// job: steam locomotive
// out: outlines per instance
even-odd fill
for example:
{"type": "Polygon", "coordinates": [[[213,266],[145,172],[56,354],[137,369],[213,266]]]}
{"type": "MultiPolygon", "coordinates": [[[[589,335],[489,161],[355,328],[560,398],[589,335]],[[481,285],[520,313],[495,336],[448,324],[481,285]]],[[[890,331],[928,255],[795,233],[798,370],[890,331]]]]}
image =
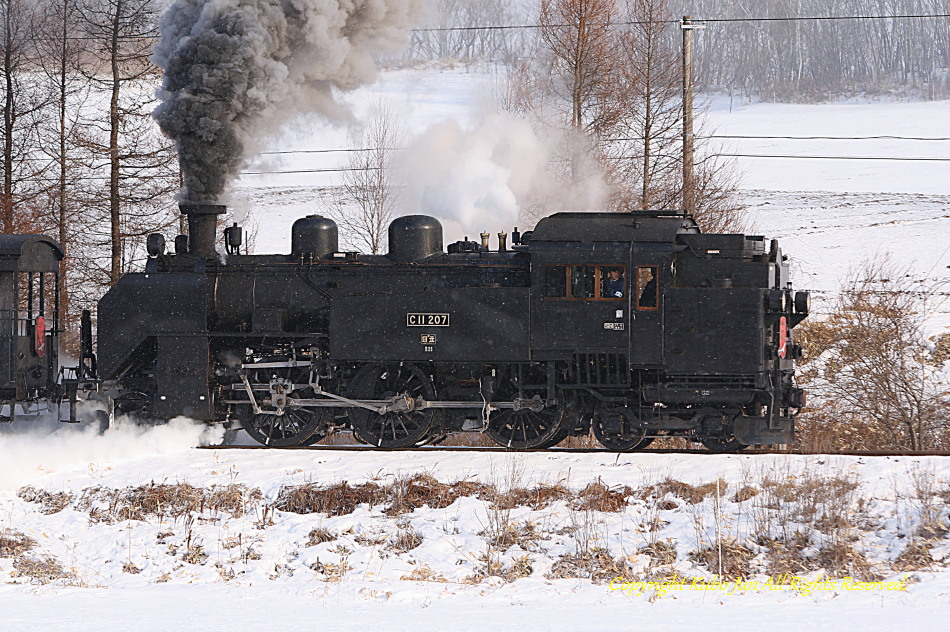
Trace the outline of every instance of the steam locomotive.
{"type": "Polygon", "coordinates": [[[0,399],[12,404],[40,397],[56,397],[74,402],[83,391],[95,391],[121,413],[166,419],[181,415],[244,430],[259,443],[274,447],[310,445],[335,432],[349,430],[361,442],[386,449],[436,443],[453,432],[479,432],[510,450],[542,449],[590,432],[610,451],[641,450],[657,437],[681,436],[719,452],[794,441],[794,416],[805,403],[805,392],[794,383],[794,361],[803,351],[794,341],[793,328],[809,314],[809,294],[791,289],[788,263],[775,240],[736,234],[702,234],[694,219],[684,212],[558,213],[540,220],[531,232],[500,233],[494,250],[488,233],[444,246],[440,221],[422,214],[399,217],[389,225],[389,254],[373,255],[339,251],[337,224],[314,214],[294,223],[290,255],[242,255],[242,230],[236,225],[223,230],[223,254],[218,252],[218,220],[225,206],[182,204],[190,234],[176,237],[171,254],[162,235],[149,235],[144,271],[125,275],[98,303],[96,349],[89,314],[83,314],[80,367],[57,373],[59,245],[45,236],[2,236],[0,244],[0,399]]]}

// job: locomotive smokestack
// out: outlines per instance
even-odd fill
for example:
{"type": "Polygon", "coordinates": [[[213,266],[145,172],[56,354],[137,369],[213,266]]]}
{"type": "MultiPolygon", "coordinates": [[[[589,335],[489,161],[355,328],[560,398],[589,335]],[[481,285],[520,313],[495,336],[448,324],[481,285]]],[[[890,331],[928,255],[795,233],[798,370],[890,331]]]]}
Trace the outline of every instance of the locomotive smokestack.
{"type": "Polygon", "coordinates": [[[181,213],[187,217],[189,237],[189,253],[199,256],[212,256],[216,254],[215,244],[216,240],[217,216],[226,212],[226,206],[215,204],[199,204],[181,203],[179,206],[181,213]]]}

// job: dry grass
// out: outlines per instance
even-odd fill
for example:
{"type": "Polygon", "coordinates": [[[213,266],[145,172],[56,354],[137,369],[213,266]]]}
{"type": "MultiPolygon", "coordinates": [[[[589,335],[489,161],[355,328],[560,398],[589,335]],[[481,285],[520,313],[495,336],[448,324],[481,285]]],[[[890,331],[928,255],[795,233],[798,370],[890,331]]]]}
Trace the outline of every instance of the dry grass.
{"type": "Polygon", "coordinates": [[[639,492],[640,497],[645,500],[649,498],[661,498],[668,494],[695,505],[701,502],[706,498],[716,494],[718,484],[719,494],[724,496],[729,484],[723,479],[696,486],[670,478],[666,479],[659,483],[645,488],[639,492]]]}
{"type": "Polygon", "coordinates": [[[35,488],[31,486],[27,486],[18,490],[17,496],[26,502],[33,503],[40,505],[40,510],[42,514],[50,515],[58,513],[67,507],[73,501],[73,496],[65,492],[49,492],[35,488]]]}
{"type": "Polygon", "coordinates": [[[619,576],[624,576],[628,571],[624,558],[613,558],[605,548],[594,547],[587,552],[561,556],[554,564],[550,572],[545,576],[549,579],[572,578],[580,578],[589,579],[596,584],[603,584],[619,576]]]}
{"type": "Polygon", "coordinates": [[[306,546],[311,547],[323,543],[330,542],[337,539],[337,535],[326,529],[321,527],[311,529],[306,546]]]}
{"type": "Polygon", "coordinates": [[[0,558],[17,558],[33,548],[37,544],[34,540],[22,533],[9,530],[0,531],[0,558]]]}
{"type": "Polygon", "coordinates": [[[562,485],[546,485],[542,484],[532,488],[518,488],[510,489],[505,493],[492,494],[488,490],[485,495],[492,497],[494,504],[500,508],[507,509],[523,506],[527,506],[534,510],[541,510],[558,501],[574,498],[574,494],[562,485]]]}
{"type": "Polygon", "coordinates": [[[284,487],[280,492],[274,507],[279,510],[300,514],[322,513],[328,516],[338,516],[352,513],[360,504],[376,505],[381,504],[387,500],[386,490],[377,484],[370,482],[352,486],[345,481],[329,487],[321,487],[313,483],[298,486],[284,487]]]}
{"type": "Polygon", "coordinates": [[[832,477],[825,473],[804,472],[797,476],[789,476],[779,479],[767,477],[760,483],[772,498],[770,508],[778,508],[776,504],[793,505],[796,509],[791,517],[799,521],[815,523],[823,532],[843,526],[841,522],[852,507],[856,492],[860,485],[854,474],[838,474],[832,477]]]}
{"type": "Polygon", "coordinates": [[[897,571],[913,571],[930,569],[934,566],[935,562],[932,556],[930,545],[924,542],[916,541],[911,541],[904,549],[894,561],[892,567],[897,571]]]}
{"type": "Polygon", "coordinates": [[[441,483],[433,477],[427,474],[417,474],[408,478],[396,479],[386,490],[390,505],[385,512],[389,515],[400,515],[425,506],[435,509],[441,509],[449,506],[463,496],[474,496],[483,497],[491,493],[489,486],[475,482],[462,481],[451,484],[441,483]]]}
{"type": "Polygon", "coordinates": [[[862,553],[853,547],[850,543],[838,542],[833,542],[819,549],[816,561],[820,568],[826,569],[831,577],[853,577],[861,581],[878,581],[882,579],[881,575],[865,557],[862,553]]]}
{"type": "Polygon", "coordinates": [[[595,511],[615,513],[623,511],[627,505],[627,498],[635,492],[628,487],[614,488],[607,487],[599,480],[590,484],[583,490],[577,494],[574,504],[574,509],[581,511],[591,510],[595,511]]]}
{"type": "Polygon", "coordinates": [[[414,549],[421,545],[422,539],[415,531],[410,523],[401,523],[398,527],[398,532],[391,541],[391,548],[400,553],[404,553],[414,549]]]}
{"type": "Polygon", "coordinates": [[[649,544],[638,549],[638,553],[650,557],[650,566],[657,566],[668,565],[674,563],[677,555],[676,551],[675,544],[672,540],[657,540],[649,544]]]}
{"type": "Polygon", "coordinates": [[[420,581],[446,583],[447,581],[445,577],[439,574],[426,564],[422,563],[417,566],[410,574],[401,576],[400,579],[404,581],[420,581]]]}
{"type": "Polygon", "coordinates": [[[478,583],[489,577],[497,577],[509,583],[521,578],[530,576],[533,572],[533,567],[527,554],[514,559],[510,565],[506,566],[496,558],[486,553],[479,558],[480,563],[476,569],[474,574],[467,579],[467,583],[478,583]]]}
{"type": "Polygon", "coordinates": [[[45,584],[62,579],[72,579],[73,575],[65,570],[57,560],[50,556],[33,557],[25,555],[15,558],[13,576],[27,578],[34,584],[45,584]]]}
{"type": "Polygon", "coordinates": [[[765,560],[768,572],[771,576],[779,576],[784,574],[793,575],[800,575],[814,569],[814,560],[809,560],[805,555],[805,551],[810,545],[810,539],[806,533],[797,531],[789,539],[776,540],[761,535],[758,539],[758,544],[766,549],[765,560]]]}
{"type": "Polygon", "coordinates": [[[497,527],[489,527],[478,534],[485,537],[490,547],[495,550],[502,552],[515,545],[526,551],[535,550],[539,541],[543,539],[543,535],[538,531],[535,523],[528,521],[517,523],[506,520],[499,520],[497,527]]]}
{"type": "Polygon", "coordinates": [[[748,547],[733,538],[723,538],[720,543],[692,551],[688,555],[689,559],[706,566],[709,571],[722,577],[734,578],[738,577],[745,578],[750,574],[750,563],[756,554],[748,547]]]}
{"type": "Polygon", "coordinates": [[[259,489],[250,489],[243,485],[234,484],[204,488],[184,483],[172,484],[161,484],[151,483],[143,486],[115,489],[98,487],[85,489],[76,504],[77,510],[89,512],[91,522],[112,522],[128,520],[144,520],[154,517],[160,519],[168,518],[177,519],[197,515],[241,517],[247,514],[250,508],[259,504],[263,497],[259,489]]]}
{"type": "Polygon", "coordinates": [[[741,503],[751,499],[758,495],[759,491],[757,488],[748,485],[744,485],[736,491],[731,500],[736,503],[741,503]]]}

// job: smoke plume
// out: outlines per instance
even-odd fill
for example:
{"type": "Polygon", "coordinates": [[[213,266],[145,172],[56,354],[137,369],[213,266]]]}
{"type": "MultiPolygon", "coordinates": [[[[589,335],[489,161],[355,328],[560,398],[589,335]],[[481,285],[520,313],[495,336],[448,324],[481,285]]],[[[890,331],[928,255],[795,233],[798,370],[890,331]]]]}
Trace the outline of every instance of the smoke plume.
{"type": "Polygon", "coordinates": [[[153,114],[164,133],[175,140],[184,177],[183,198],[196,202],[216,201],[245,164],[257,141],[297,113],[314,112],[335,121],[349,118],[349,110],[334,97],[334,89],[346,91],[375,82],[377,70],[372,56],[377,53],[394,52],[406,44],[408,29],[421,14],[425,0],[175,0],[162,19],[162,35],[153,59],[165,72],[159,95],[161,102],[153,114]]]}

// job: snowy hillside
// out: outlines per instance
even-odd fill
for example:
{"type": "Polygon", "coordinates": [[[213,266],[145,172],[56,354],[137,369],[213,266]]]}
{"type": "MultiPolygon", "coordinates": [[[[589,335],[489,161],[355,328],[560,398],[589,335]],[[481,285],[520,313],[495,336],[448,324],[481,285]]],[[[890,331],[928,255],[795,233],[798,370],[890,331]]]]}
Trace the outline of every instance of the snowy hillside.
{"type": "Polygon", "coordinates": [[[51,438],[4,434],[0,450],[7,466],[0,478],[0,582],[4,631],[47,629],[54,620],[75,630],[269,629],[273,624],[340,629],[368,625],[381,630],[436,629],[631,629],[664,620],[666,629],[689,629],[697,625],[716,630],[761,623],[768,611],[770,629],[800,629],[804,622],[822,621],[822,629],[879,629],[913,621],[916,630],[945,629],[950,575],[942,561],[950,556],[950,464],[938,457],[898,458],[493,453],[194,450],[202,429],[182,421],[147,431],[120,428],[101,436],[66,428],[51,438]],[[728,583],[718,585],[719,563],[728,583]]]}

